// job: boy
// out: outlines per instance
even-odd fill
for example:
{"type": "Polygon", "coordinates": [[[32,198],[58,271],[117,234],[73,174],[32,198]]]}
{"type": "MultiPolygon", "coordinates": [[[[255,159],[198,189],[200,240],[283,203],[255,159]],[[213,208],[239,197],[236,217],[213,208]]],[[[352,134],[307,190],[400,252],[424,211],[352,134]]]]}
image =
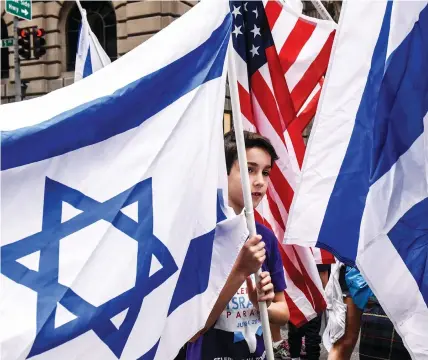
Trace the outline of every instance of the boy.
{"type": "MultiPolygon", "coordinates": [[[[270,322],[280,325],[284,325],[290,317],[283,293],[286,288],[282,263],[278,249],[277,240],[272,232],[260,224],[256,224],[258,235],[250,238],[243,247],[209,317],[203,330],[194,338],[195,342],[188,344],[187,355],[187,360],[210,360],[219,359],[248,360],[265,359],[265,352],[258,310],[258,299],[267,303],[270,322]],[[263,271],[260,277],[260,293],[259,298],[249,276],[261,267],[263,271]]],[[[274,162],[278,157],[269,140],[257,134],[249,132],[244,132],[250,182],[252,194],[253,206],[257,207],[266,192],[270,172],[274,162]]],[[[234,133],[230,132],[225,135],[225,149],[228,183],[229,204],[237,214],[241,213],[244,207],[239,164],[237,160],[237,152],[236,141],[234,133]]]]}

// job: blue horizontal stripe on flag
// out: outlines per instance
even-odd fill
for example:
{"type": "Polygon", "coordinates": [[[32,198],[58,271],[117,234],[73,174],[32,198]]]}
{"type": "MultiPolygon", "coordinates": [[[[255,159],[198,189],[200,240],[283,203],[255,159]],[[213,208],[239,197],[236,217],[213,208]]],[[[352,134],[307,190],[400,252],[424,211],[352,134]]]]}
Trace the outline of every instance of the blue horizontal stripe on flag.
{"type": "Polygon", "coordinates": [[[192,90],[213,79],[220,77],[222,73],[228,44],[231,25],[231,16],[229,13],[222,23],[203,44],[181,58],[159,70],[142,78],[137,80],[112,94],[92,101],[65,112],[37,125],[16,130],[1,132],[1,169],[4,170],[43,160],[100,142],[114,136],[136,127],[192,90]]]}

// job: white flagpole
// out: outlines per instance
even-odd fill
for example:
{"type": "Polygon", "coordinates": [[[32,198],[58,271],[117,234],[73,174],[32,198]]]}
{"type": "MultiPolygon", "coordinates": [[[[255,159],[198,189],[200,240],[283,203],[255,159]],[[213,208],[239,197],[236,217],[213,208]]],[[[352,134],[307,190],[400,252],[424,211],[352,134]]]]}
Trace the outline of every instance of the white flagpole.
{"type": "Polygon", "coordinates": [[[79,0],[75,0],[76,3],[78,7],[81,14],[83,15],[83,7],[81,5],[79,0]]]}
{"type": "MultiPolygon", "coordinates": [[[[255,221],[248,170],[245,144],[239,99],[236,71],[236,66],[232,50],[233,48],[232,39],[230,38],[228,50],[228,76],[233,118],[233,122],[237,147],[238,159],[240,171],[246,219],[250,236],[257,235],[255,221]]],[[[266,351],[266,356],[267,360],[274,360],[273,349],[267,306],[266,302],[259,302],[259,308],[263,332],[264,343],[266,351]]],[[[260,268],[255,275],[256,283],[259,283],[259,276],[261,272],[260,268]]]]}
{"type": "Polygon", "coordinates": [[[328,12],[324,5],[322,4],[321,0],[311,0],[311,1],[315,8],[318,12],[320,14],[321,18],[325,20],[329,20],[334,22],[334,20],[328,12]]]}

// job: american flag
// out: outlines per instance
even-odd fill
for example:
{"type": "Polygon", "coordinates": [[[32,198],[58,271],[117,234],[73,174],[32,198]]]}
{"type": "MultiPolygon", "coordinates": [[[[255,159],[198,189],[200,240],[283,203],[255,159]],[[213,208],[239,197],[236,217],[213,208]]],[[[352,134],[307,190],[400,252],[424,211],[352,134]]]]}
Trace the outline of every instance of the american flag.
{"type": "Polygon", "coordinates": [[[262,1],[234,1],[230,3],[233,20],[232,30],[233,52],[237,75],[239,99],[244,126],[247,130],[256,131],[270,139],[280,158],[274,166],[271,172],[267,195],[257,209],[256,219],[273,230],[280,242],[280,247],[288,288],[285,295],[290,311],[290,321],[297,326],[302,325],[324,310],[326,305],[315,259],[320,263],[331,263],[335,261],[332,255],[320,250],[282,244],[287,219],[303,159],[305,148],[302,133],[315,114],[323,79],[327,68],[336,26],[334,22],[310,18],[275,0],[262,1]]]}

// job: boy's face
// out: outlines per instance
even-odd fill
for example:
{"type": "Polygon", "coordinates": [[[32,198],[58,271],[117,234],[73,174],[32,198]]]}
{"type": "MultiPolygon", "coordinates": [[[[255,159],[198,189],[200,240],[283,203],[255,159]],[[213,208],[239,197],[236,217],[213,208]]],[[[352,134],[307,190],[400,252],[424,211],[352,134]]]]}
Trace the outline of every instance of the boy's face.
{"type": "MultiPolygon", "coordinates": [[[[254,208],[258,206],[263,197],[266,193],[271,167],[271,156],[264,149],[258,148],[252,148],[246,150],[252,198],[254,208]]],[[[229,205],[234,209],[236,213],[240,213],[244,207],[239,164],[236,159],[231,169],[228,179],[229,205]]]]}

